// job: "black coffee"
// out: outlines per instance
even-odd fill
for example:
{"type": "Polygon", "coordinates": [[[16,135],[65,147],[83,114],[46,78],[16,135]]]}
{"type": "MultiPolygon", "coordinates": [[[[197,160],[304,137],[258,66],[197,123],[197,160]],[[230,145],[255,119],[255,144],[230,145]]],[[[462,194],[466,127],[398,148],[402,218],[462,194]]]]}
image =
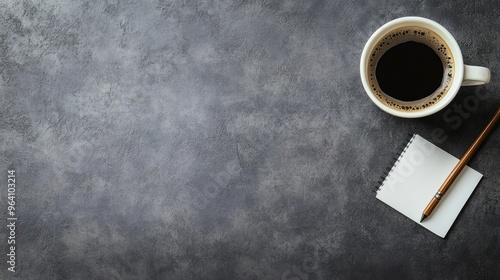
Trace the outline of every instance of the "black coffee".
{"type": "Polygon", "coordinates": [[[409,26],[393,30],[384,35],[377,43],[371,51],[367,72],[372,90],[378,99],[386,105],[395,109],[405,111],[416,111],[423,110],[439,102],[446,95],[452,84],[454,77],[454,71],[455,67],[453,57],[445,41],[436,33],[426,28],[409,26]]]}
{"type": "Polygon", "coordinates": [[[388,95],[398,100],[405,101],[415,101],[426,97],[432,94],[440,87],[443,80],[443,64],[440,58],[433,49],[425,44],[412,41],[408,41],[399,44],[387,50],[379,59],[376,69],[376,78],[382,91],[388,95]]]}

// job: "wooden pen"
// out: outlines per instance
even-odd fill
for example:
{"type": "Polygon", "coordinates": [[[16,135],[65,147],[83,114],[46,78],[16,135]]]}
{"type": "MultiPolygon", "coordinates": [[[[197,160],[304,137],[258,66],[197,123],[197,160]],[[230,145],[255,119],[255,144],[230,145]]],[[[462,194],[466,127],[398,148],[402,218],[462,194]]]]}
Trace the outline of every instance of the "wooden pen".
{"type": "Polygon", "coordinates": [[[432,212],[442,197],[450,187],[458,176],[465,166],[494,127],[500,118],[500,106],[492,118],[471,145],[448,176],[434,196],[432,198],[424,210],[421,218],[420,222],[424,221],[432,212]]]}

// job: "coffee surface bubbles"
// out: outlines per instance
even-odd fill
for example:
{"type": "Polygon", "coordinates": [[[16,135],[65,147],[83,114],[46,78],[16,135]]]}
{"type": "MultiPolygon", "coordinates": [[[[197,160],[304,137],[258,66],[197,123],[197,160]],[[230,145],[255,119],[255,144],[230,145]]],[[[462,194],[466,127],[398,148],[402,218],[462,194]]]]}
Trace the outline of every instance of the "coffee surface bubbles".
{"type": "Polygon", "coordinates": [[[452,56],[444,40],[438,35],[432,31],[421,27],[406,27],[391,31],[380,40],[370,54],[368,73],[372,89],[380,100],[389,106],[402,111],[419,111],[438,103],[447,92],[453,80],[454,64],[452,56]]]}

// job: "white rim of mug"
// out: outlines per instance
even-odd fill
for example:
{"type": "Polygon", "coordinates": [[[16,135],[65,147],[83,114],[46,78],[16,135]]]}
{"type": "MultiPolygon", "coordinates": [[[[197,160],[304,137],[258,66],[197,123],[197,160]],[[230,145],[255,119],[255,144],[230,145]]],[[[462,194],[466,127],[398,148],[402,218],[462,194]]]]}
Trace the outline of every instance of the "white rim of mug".
{"type": "Polygon", "coordinates": [[[399,117],[410,118],[415,118],[424,117],[435,113],[447,106],[453,99],[458,92],[463,80],[464,68],[462,53],[454,37],[440,24],[432,20],[422,17],[411,16],[407,17],[402,17],[388,22],[375,31],[366,43],[361,56],[360,65],[360,72],[361,78],[365,91],[369,97],[379,108],[388,113],[399,117]],[[431,30],[438,34],[447,44],[453,56],[455,65],[453,81],[446,95],[436,104],[428,108],[414,112],[406,112],[395,109],[388,106],[379,100],[371,90],[366,71],[369,63],[369,56],[376,43],[386,34],[395,29],[408,26],[420,26],[431,30]]]}

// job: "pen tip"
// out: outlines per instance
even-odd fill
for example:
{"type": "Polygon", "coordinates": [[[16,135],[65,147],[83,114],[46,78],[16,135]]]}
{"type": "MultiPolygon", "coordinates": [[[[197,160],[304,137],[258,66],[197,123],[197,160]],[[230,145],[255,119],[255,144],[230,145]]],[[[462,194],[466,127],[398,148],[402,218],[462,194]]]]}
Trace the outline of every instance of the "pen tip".
{"type": "Polygon", "coordinates": [[[427,217],[427,215],[423,214],[422,215],[420,222],[423,222],[427,217]]]}

